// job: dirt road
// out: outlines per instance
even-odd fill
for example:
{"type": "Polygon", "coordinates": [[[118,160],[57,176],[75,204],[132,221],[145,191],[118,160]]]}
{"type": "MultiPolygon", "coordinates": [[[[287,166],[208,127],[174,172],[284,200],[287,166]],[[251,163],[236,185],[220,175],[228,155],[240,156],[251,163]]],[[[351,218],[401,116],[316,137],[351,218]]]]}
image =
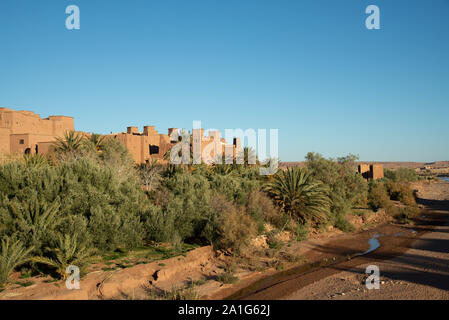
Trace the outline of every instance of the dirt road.
{"type": "Polygon", "coordinates": [[[365,234],[355,235],[351,242],[335,242],[324,245],[318,249],[339,252],[341,257],[323,266],[289,271],[259,282],[235,294],[229,298],[252,299],[406,299],[449,299],[449,182],[439,182],[428,185],[419,185],[419,202],[427,209],[419,218],[416,226],[398,226],[386,225],[375,229],[368,235],[378,240],[380,247],[365,255],[361,256],[352,255],[351,259],[342,257],[342,252],[354,253],[357,249],[351,251],[351,247],[358,248],[367,238],[365,234]],[[368,265],[375,265],[379,267],[380,273],[380,289],[368,290],[364,283],[368,276],[365,272],[368,265]]]}

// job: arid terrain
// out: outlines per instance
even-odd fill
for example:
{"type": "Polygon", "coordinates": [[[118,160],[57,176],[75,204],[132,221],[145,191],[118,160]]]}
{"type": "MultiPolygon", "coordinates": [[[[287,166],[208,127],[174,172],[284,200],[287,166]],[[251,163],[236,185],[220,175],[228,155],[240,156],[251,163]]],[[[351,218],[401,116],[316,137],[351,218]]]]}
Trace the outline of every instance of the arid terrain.
{"type": "Polygon", "coordinates": [[[423,207],[423,212],[416,220],[416,225],[383,225],[364,233],[347,236],[338,236],[326,243],[312,247],[305,255],[312,255],[323,252],[334,256],[329,264],[307,270],[299,268],[263,280],[230,296],[229,298],[258,299],[415,299],[449,299],[449,183],[441,181],[429,184],[417,184],[419,202],[423,207]],[[364,282],[368,276],[365,272],[367,265],[377,265],[380,270],[380,289],[367,290],[364,282]],[[381,247],[363,256],[357,256],[357,252],[363,252],[369,249],[368,239],[376,234],[381,247]]]}
{"type": "MultiPolygon", "coordinates": [[[[385,167],[384,168],[388,169],[407,168],[414,169],[426,166],[433,167],[449,167],[449,161],[438,161],[429,163],[423,162],[385,162],[379,161],[381,162],[365,161],[360,161],[360,163],[366,163],[368,164],[373,163],[377,163],[381,164],[385,167]]],[[[303,162],[281,162],[280,165],[281,167],[285,167],[302,166],[306,163],[303,162]]]]}

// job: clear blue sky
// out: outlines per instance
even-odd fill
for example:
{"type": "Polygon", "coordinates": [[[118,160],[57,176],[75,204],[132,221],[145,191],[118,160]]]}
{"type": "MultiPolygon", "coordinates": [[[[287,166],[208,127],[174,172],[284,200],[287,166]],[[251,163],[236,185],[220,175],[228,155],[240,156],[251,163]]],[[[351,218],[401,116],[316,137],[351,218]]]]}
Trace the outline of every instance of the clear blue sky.
{"type": "Polygon", "coordinates": [[[303,160],[307,151],[315,151],[331,157],[357,153],[362,160],[422,161],[449,160],[449,0],[443,0],[338,0],[129,0],[125,1],[87,0],[1,0],[0,5],[0,106],[32,110],[44,116],[55,114],[75,116],[76,130],[104,133],[124,131],[126,126],[151,124],[165,134],[168,127],[191,128],[193,120],[201,120],[204,128],[279,128],[280,158],[285,161],[303,160]],[[65,7],[71,4],[79,5],[81,13],[81,30],[69,31],[65,28],[65,7]],[[378,5],[381,11],[381,30],[365,29],[365,8],[370,4],[378,5]]]}

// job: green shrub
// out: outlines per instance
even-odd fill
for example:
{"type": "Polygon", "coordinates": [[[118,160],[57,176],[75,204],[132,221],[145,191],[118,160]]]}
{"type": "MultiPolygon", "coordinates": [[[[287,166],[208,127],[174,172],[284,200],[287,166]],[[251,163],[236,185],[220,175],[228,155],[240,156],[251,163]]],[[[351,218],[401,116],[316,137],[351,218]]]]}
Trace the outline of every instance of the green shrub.
{"type": "Polygon", "coordinates": [[[321,182],[313,178],[310,172],[303,168],[296,168],[281,170],[274,176],[272,181],[265,185],[265,189],[274,200],[284,211],[287,214],[301,223],[310,222],[322,223],[327,221],[328,217],[329,209],[331,202],[328,195],[329,189],[321,182]]]}
{"type": "Polygon", "coordinates": [[[375,211],[379,210],[380,208],[384,208],[386,209],[390,207],[391,203],[390,198],[384,183],[380,182],[374,182],[370,184],[370,187],[368,197],[368,203],[371,208],[375,211]]]}
{"type": "Polygon", "coordinates": [[[389,181],[385,184],[391,199],[399,201],[406,205],[414,205],[416,204],[414,192],[410,187],[409,183],[405,182],[399,182],[389,181]]]}
{"type": "Polygon", "coordinates": [[[146,198],[134,169],[130,170],[123,170],[127,166],[115,165],[113,159],[127,157],[121,150],[117,156],[112,149],[106,149],[101,158],[84,158],[61,160],[55,165],[49,163],[25,166],[22,162],[12,162],[0,166],[0,232],[0,236],[12,236],[13,234],[27,246],[35,246],[35,254],[42,255],[42,249],[56,240],[56,232],[74,234],[76,230],[83,233],[90,244],[102,251],[112,250],[116,246],[136,247],[142,243],[143,225],[141,221],[142,215],[148,205],[146,198]]]}
{"type": "Polygon", "coordinates": [[[399,168],[395,170],[391,170],[385,169],[384,172],[384,177],[388,179],[395,182],[411,182],[418,181],[419,178],[417,173],[415,170],[407,168],[399,168]]]}
{"type": "Polygon", "coordinates": [[[217,275],[216,280],[224,284],[233,284],[237,282],[239,280],[238,277],[234,276],[231,272],[228,271],[217,275]]]}
{"type": "Polygon", "coordinates": [[[278,208],[274,204],[272,200],[264,193],[260,191],[253,191],[249,193],[248,202],[246,206],[246,211],[253,219],[257,223],[258,233],[261,234],[265,231],[264,223],[268,223],[280,228],[284,225],[283,223],[282,214],[278,208]]]}
{"type": "Polygon", "coordinates": [[[279,233],[275,232],[270,232],[267,236],[267,245],[268,245],[270,249],[277,249],[281,248],[283,244],[276,236],[279,233]]]}
{"type": "Polygon", "coordinates": [[[296,228],[295,237],[296,241],[300,241],[307,240],[309,233],[309,229],[307,224],[298,224],[296,228]]]}
{"type": "Polygon", "coordinates": [[[331,200],[329,222],[337,228],[342,228],[346,230],[351,230],[346,220],[346,215],[350,212],[351,208],[358,207],[363,207],[367,205],[368,189],[368,184],[355,170],[357,157],[353,155],[349,155],[345,157],[338,158],[337,160],[331,159],[325,159],[322,155],[315,153],[308,153],[306,157],[306,165],[314,178],[320,181],[329,188],[329,196],[331,200]]]}
{"type": "Polygon", "coordinates": [[[185,287],[174,287],[170,290],[165,291],[161,290],[147,290],[150,299],[155,300],[199,300],[199,295],[196,289],[194,284],[190,284],[185,287]]]}
{"type": "Polygon", "coordinates": [[[344,232],[353,232],[357,229],[345,218],[347,217],[343,217],[339,216],[334,223],[334,226],[344,232]]]}
{"type": "Polygon", "coordinates": [[[403,223],[410,223],[410,219],[412,219],[418,215],[419,213],[419,209],[417,205],[413,206],[399,207],[394,207],[390,208],[389,212],[398,222],[403,223]]]}
{"type": "Polygon", "coordinates": [[[232,201],[240,205],[246,205],[248,200],[248,196],[250,192],[255,190],[259,190],[260,185],[258,181],[238,176],[232,175],[223,175],[217,174],[210,177],[210,187],[215,191],[225,195],[228,201],[232,201]]]}
{"type": "Polygon", "coordinates": [[[203,233],[206,237],[216,248],[225,250],[232,249],[236,254],[240,253],[242,248],[246,246],[249,242],[249,240],[256,236],[257,233],[256,224],[243,210],[239,209],[224,197],[220,195],[216,195],[212,198],[211,205],[214,214],[208,222],[203,233]]]}
{"type": "Polygon", "coordinates": [[[81,268],[88,262],[94,260],[93,256],[96,251],[95,249],[86,247],[85,242],[82,241],[78,235],[72,235],[67,234],[63,235],[58,235],[58,240],[52,247],[47,249],[49,252],[48,256],[33,257],[32,262],[39,263],[55,268],[60,277],[64,279],[67,277],[66,270],[69,265],[75,265],[81,268]]]}
{"type": "Polygon", "coordinates": [[[11,241],[11,239],[6,237],[1,240],[0,263],[0,286],[4,285],[8,278],[15,268],[29,261],[30,259],[30,253],[33,249],[31,248],[26,249],[23,245],[19,240],[15,241],[11,241]]]}

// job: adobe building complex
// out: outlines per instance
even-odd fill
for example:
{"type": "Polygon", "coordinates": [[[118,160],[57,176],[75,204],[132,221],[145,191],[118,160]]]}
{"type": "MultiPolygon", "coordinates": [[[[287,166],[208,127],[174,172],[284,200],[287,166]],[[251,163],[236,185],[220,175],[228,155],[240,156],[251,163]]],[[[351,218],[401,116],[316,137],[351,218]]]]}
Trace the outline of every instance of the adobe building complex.
{"type": "MultiPolygon", "coordinates": [[[[34,154],[43,154],[48,153],[52,145],[58,137],[63,137],[66,132],[74,131],[74,118],[63,116],[53,116],[43,119],[38,115],[30,111],[16,111],[5,108],[0,108],[0,157],[7,155],[34,154]]],[[[168,128],[168,134],[160,134],[156,131],[154,126],[144,126],[143,132],[139,132],[138,127],[128,127],[126,132],[105,135],[106,138],[112,138],[116,139],[124,144],[132,155],[135,162],[139,164],[148,163],[155,159],[162,160],[170,149],[177,143],[178,128],[168,128]]],[[[236,151],[241,149],[240,139],[235,138],[232,145],[227,145],[225,139],[221,138],[219,131],[209,131],[209,136],[204,137],[204,129],[194,129],[192,140],[198,139],[201,146],[201,155],[207,154],[210,158],[214,158],[218,154],[225,154],[225,150],[231,150],[234,157],[236,156],[236,151]]],[[[198,143],[198,141],[193,141],[193,143],[198,143]]]]}
{"type": "Polygon", "coordinates": [[[0,154],[46,153],[51,145],[58,136],[63,136],[66,131],[74,131],[74,120],[72,117],[60,116],[53,116],[43,119],[38,115],[30,111],[16,111],[5,108],[0,108],[0,154]]]}
{"type": "MultiPolygon", "coordinates": [[[[138,127],[128,127],[126,132],[112,134],[105,136],[117,139],[124,144],[132,155],[135,162],[140,164],[149,163],[153,160],[163,160],[168,151],[172,148],[174,144],[178,143],[178,128],[168,128],[168,134],[160,134],[156,131],[154,126],[143,126],[143,132],[139,132],[138,127]]],[[[236,155],[236,150],[240,150],[241,146],[239,138],[235,138],[232,145],[226,144],[226,140],[222,138],[218,130],[209,131],[208,136],[204,136],[204,129],[193,129],[191,143],[199,145],[203,161],[207,163],[206,159],[215,160],[215,155],[224,155],[228,149],[235,159],[236,155]]]]}
{"type": "Polygon", "coordinates": [[[365,179],[369,180],[371,179],[375,180],[380,179],[384,177],[384,173],[383,166],[382,164],[370,164],[372,165],[366,164],[359,164],[358,167],[358,173],[362,175],[365,179]]]}

